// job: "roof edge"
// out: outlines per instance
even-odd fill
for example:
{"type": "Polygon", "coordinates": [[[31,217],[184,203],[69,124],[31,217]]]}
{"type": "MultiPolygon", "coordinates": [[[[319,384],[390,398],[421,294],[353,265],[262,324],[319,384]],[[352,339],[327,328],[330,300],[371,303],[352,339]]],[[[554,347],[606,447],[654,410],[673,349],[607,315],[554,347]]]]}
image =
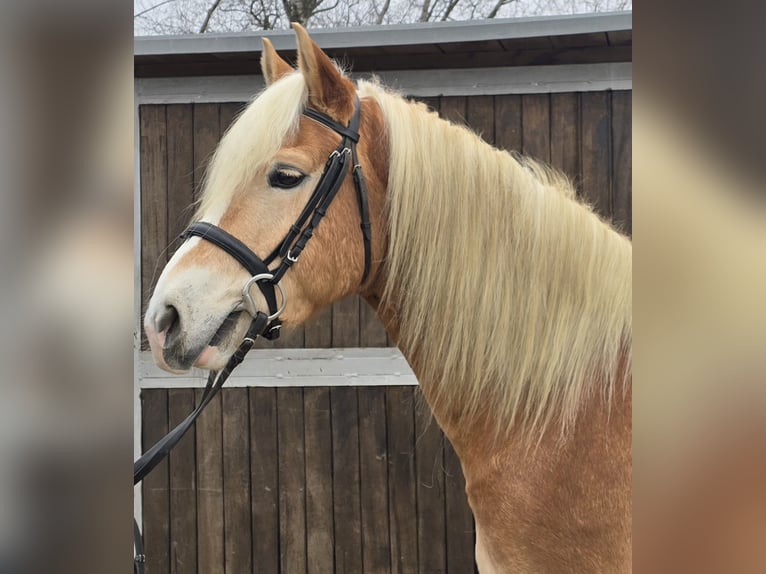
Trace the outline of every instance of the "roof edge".
{"type": "MultiPolygon", "coordinates": [[[[450,43],[584,34],[632,30],[632,11],[593,14],[462,21],[458,22],[436,22],[379,26],[369,26],[310,30],[313,39],[324,49],[333,49],[450,43]]],[[[260,38],[269,37],[277,50],[295,50],[294,33],[290,30],[270,30],[238,33],[167,36],[138,36],[134,38],[134,56],[155,56],[164,55],[259,52],[261,48],[260,38]]]]}

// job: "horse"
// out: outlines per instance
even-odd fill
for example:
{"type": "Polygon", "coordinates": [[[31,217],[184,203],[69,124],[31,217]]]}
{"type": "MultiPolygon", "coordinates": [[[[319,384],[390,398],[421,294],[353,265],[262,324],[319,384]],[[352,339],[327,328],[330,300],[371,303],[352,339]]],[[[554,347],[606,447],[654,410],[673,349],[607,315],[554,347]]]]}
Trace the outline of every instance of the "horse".
{"type": "MultiPolygon", "coordinates": [[[[364,173],[370,233],[363,242],[357,183],[347,176],[301,255],[281,278],[279,288],[286,301],[280,319],[286,328],[302,323],[315,313],[349,294],[358,293],[372,306],[413,369],[424,396],[459,457],[476,526],[475,558],[480,573],[627,572],[631,570],[632,243],[579,199],[567,178],[538,162],[490,146],[470,130],[442,119],[421,103],[410,101],[372,80],[353,82],[296,23],[298,64],[294,69],[264,39],[261,64],[266,85],[229,128],[213,154],[193,221],[219,227],[257,254],[274,253],[313,193],[348,126],[358,111],[358,142],[354,162],[364,173]],[[320,122],[306,112],[307,107],[328,119],[320,122]]],[[[240,262],[198,234],[185,241],[162,270],[143,321],[155,362],[171,373],[195,367],[222,370],[248,331],[251,313],[242,310],[242,287],[251,277],[240,262]]],[[[267,296],[254,290],[251,305],[266,314],[267,296]]],[[[292,257],[280,251],[277,262],[292,257]]]]}

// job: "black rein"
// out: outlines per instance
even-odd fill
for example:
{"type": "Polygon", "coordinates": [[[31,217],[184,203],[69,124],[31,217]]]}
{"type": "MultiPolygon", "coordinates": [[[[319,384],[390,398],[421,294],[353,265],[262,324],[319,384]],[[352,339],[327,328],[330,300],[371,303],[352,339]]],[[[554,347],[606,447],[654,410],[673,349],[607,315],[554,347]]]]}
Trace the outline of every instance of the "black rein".
{"type": "MultiPolygon", "coordinates": [[[[321,112],[308,108],[304,110],[303,115],[333,130],[342,137],[341,143],[330,155],[318,182],[301,213],[284,238],[264,260],[259,257],[241,241],[216,225],[205,222],[194,222],[180,235],[183,240],[195,235],[214,244],[236,259],[253,277],[264,276],[255,281],[264,297],[269,309],[269,315],[255,310],[253,319],[241,344],[220,372],[211,371],[199,404],[183,421],[142,455],[134,464],[134,485],[138,483],[161,462],[195,422],[202,411],[219,391],[235,367],[240,364],[259,336],[274,340],[279,336],[280,322],[275,287],[290,267],[296,263],[340,188],[349,170],[349,159],[359,206],[364,253],[364,268],[361,284],[365,282],[369,274],[371,262],[371,230],[366,182],[358,158],[356,146],[359,139],[360,101],[356,97],[354,113],[348,126],[344,126],[321,112]],[[278,258],[282,259],[273,270],[268,267],[278,258]]],[[[145,560],[140,530],[134,520],[134,539],[136,554],[133,567],[136,574],[143,574],[145,560]]]]}

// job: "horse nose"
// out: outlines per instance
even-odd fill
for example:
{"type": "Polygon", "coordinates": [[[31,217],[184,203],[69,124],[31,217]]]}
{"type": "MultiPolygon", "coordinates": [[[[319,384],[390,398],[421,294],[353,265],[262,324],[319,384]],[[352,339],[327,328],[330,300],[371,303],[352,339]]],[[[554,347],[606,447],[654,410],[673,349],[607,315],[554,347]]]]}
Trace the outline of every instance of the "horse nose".
{"type": "Polygon", "coordinates": [[[179,314],[176,308],[172,305],[166,305],[163,310],[156,319],[156,327],[158,332],[161,333],[168,331],[169,333],[179,321],[179,314]]]}

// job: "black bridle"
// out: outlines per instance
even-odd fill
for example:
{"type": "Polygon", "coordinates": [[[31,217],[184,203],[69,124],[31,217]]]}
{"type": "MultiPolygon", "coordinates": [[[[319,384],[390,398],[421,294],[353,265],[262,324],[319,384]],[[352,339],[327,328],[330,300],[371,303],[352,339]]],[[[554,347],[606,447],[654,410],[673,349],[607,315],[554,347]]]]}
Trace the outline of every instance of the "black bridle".
{"type": "MultiPolygon", "coordinates": [[[[365,282],[369,274],[371,262],[371,231],[366,183],[358,159],[356,145],[359,140],[361,102],[356,97],[353,115],[347,127],[311,107],[304,110],[303,115],[333,130],[342,137],[340,144],[329,156],[318,182],[302,211],[283,239],[263,260],[241,241],[218,226],[205,222],[194,222],[180,235],[183,240],[196,236],[213,243],[237,260],[252,275],[243,288],[243,300],[238,309],[247,311],[253,319],[240,345],[220,372],[211,371],[199,404],[182,422],[141,456],[134,464],[134,486],[161,462],[195,422],[201,412],[218,392],[231,373],[243,360],[259,336],[270,340],[278,338],[281,325],[280,316],[285,307],[286,295],[279,283],[289,268],[296,263],[350,171],[352,172],[358,201],[364,250],[364,269],[360,285],[365,282]],[[257,309],[252,299],[251,288],[257,284],[267,304],[269,315],[257,309]],[[282,258],[273,270],[269,267],[277,258],[282,258]],[[281,303],[277,303],[277,289],[281,296],[281,303]]],[[[142,573],[144,560],[141,534],[138,525],[134,524],[136,555],[133,572],[142,573]]]]}

